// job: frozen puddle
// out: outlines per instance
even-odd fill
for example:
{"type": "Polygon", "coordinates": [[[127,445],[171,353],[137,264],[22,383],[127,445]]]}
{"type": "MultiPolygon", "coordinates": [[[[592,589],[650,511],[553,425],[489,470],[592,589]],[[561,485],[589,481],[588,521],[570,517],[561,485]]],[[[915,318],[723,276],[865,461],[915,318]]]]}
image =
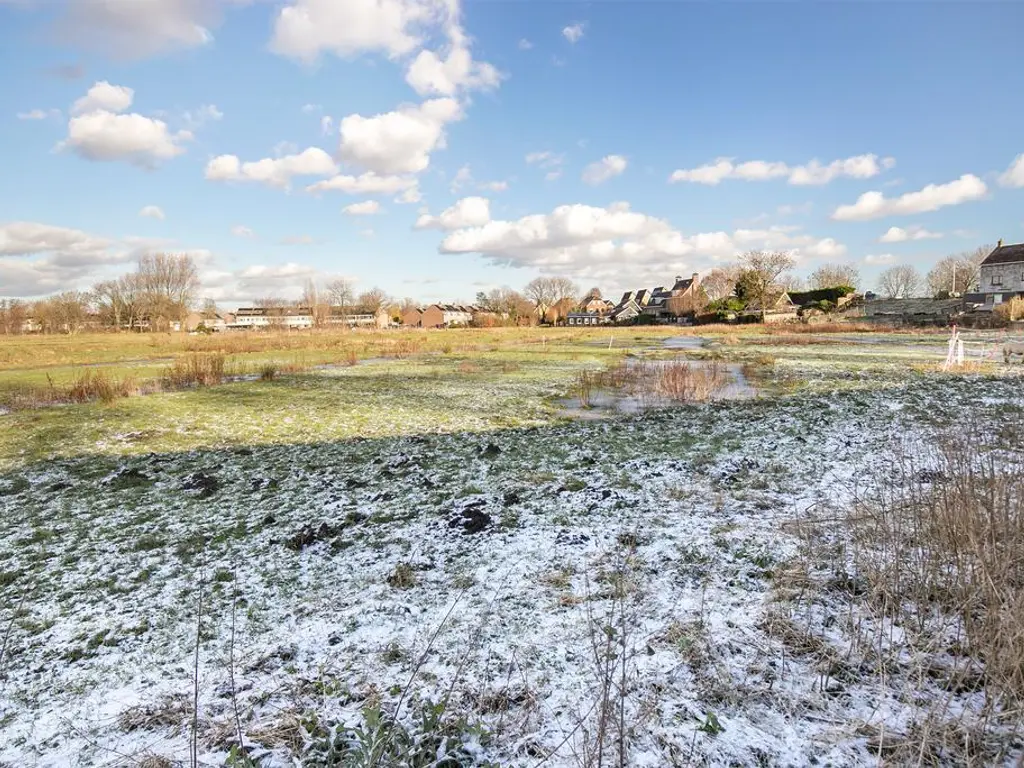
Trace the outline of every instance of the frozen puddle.
{"type": "Polygon", "coordinates": [[[677,407],[697,403],[750,399],[758,396],[758,391],[746,377],[741,364],[678,358],[669,360],[627,360],[624,365],[626,372],[620,386],[595,386],[584,394],[581,386],[574,395],[557,400],[555,404],[562,416],[580,419],[602,419],[610,416],[639,414],[649,410],[677,407]],[[683,366],[698,380],[689,397],[684,389],[676,389],[674,394],[665,392],[657,380],[668,369],[678,369],[683,366]]]}
{"type": "Polygon", "coordinates": [[[671,337],[664,340],[663,345],[666,348],[676,350],[698,350],[704,347],[706,341],[703,337],[693,336],[680,336],[678,337],[671,337]]]}

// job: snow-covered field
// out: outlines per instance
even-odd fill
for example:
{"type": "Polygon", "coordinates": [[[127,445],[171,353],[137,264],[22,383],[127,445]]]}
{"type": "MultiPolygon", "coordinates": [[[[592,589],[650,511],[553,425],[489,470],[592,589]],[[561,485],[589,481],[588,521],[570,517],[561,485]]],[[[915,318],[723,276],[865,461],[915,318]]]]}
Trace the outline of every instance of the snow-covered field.
{"type": "MultiPolygon", "coordinates": [[[[885,468],[894,441],[928,441],[931,431],[971,415],[1024,408],[1022,380],[934,375],[880,387],[816,387],[796,394],[684,407],[616,419],[449,432],[341,439],[124,456],[102,455],[31,463],[0,474],[0,762],[10,766],[189,765],[194,731],[198,765],[348,765],[330,749],[371,733],[376,711],[396,717],[404,733],[449,735],[455,765],[802,765],[877,765],[870,734],[891,728],[903,732],[938,692],[932,680],[918,680],[909,696],[906,679],[852,675],[825,685],[814,656],[795,651],[769,620],[789,610],[777,584],[798,546],[787,524],[818,504],[841,508],[854,486],[885,468]],[[251,762],[224,762],[240,731],[251,762]]],[[[423,764],[412,747],[390,765],[423,764]]],[[[966,690],[953,706],[970,709],[976,694],[966,690]]]]}

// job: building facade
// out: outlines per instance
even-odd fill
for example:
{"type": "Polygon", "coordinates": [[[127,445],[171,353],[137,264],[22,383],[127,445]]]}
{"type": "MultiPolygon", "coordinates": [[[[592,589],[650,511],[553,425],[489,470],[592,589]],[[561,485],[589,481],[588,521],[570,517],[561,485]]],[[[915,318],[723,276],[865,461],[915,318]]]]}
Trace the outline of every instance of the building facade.
{"type": "Polygon", "coordinates": [[[985,305],[991,307],[1008,301],[1012,298],[1024,295],[1024,243],[1005,245],[1000,240],[998,245],[980,265],[979,292],[983,297],[985,305]]]}

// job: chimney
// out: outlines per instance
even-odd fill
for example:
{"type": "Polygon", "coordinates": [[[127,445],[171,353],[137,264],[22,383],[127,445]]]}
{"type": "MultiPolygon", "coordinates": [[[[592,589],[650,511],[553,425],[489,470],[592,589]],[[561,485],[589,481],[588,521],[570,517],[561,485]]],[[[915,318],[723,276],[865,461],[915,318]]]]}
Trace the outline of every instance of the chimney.
{"type": "Polygon", "coordinates": [[[1003,244],[1003,240],[1000,237],[999,241],[998,239],[997,248],[1001,248],[1003,244]]]}
{"type": "Polygon", "coordinates": [[[677,275],[675,278],[675,282],[677,283],[681,281],[682,281],[683,278],[681,276],[677,275]]]}

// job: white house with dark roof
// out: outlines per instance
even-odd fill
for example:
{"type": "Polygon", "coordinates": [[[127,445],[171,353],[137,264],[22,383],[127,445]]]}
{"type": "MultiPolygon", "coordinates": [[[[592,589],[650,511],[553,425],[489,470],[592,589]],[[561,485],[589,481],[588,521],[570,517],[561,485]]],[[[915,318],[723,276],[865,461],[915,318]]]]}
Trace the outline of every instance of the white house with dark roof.
{"type": "Polygon", "coordinates": [[[1024,296],[1024,243],[1006,245],[1000,240],[997,246],[980,265],[979,293],[983,295],[985,305],[991,307],[1019,296],[1024,296]]]}

